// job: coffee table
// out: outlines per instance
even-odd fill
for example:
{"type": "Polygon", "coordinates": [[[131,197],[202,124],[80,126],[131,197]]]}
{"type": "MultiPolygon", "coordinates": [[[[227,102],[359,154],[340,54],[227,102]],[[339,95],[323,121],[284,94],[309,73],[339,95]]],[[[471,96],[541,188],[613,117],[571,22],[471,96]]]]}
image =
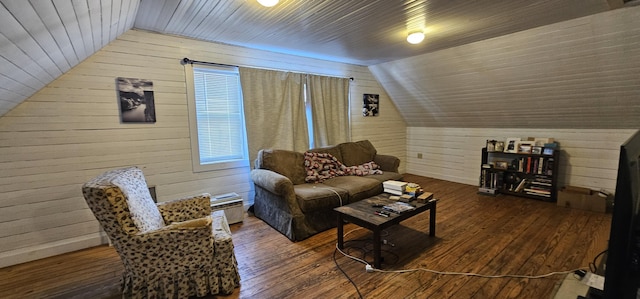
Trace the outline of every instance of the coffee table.
{"type": "Polygon", "coordinates": [[[425,203],[411,202],[416,208],[399,214],[391,213],[389,217],[378,216],[375,212],[382,208],[373,206],[376,205],[392,203],[397,201],[389,199],[390,194],[385,193],[333,209],[337,212],[337,245],[339,249],[344,249],[344,224],[345,220],[370,230],[373,232],[374,267],[379,270],[381,266],[381,231],[389,227],[398,224],[402,221],[415,216],[427,210],[430,210],[429,221],[429,236],[434,237],[435,235],[436,207],[437,199],[432,199],[425,203]]]}

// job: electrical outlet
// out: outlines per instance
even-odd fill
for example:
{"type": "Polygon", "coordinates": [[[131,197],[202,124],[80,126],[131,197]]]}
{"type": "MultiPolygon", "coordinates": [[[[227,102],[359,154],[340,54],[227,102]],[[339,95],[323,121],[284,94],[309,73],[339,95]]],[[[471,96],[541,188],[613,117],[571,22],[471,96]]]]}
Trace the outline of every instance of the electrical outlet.
{"type": "Polygon", "coordinates": [[[417,156],[418,159],[422,159],[423,158],[423,154],[422,153],[418,153],[417,156]]]}

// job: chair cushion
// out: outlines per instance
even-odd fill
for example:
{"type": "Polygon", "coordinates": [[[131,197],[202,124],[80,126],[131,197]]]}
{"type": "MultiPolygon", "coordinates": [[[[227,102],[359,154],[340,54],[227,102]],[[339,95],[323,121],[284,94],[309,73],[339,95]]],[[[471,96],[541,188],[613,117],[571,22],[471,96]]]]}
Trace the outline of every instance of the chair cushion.
{"type": "Polygon", "coordinates": [[[158,209],[149,192],[142,170],[133,166],[117,177],[113,179],[112,183],[119,187],[126,200],[132,220],[140,232],[145,232],[162,228],[166,225],[158,209]]]}

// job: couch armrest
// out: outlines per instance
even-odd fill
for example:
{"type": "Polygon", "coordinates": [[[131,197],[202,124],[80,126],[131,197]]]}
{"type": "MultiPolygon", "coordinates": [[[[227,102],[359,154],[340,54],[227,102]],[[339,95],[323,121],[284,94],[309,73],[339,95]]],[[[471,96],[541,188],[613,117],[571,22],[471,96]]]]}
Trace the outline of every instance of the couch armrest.
{"type": "Polygon", "coordinates": [[[269,191],[270,192],[280,196],[285,196],[289,192],[293,192],[293,184],[291,180],[287,177],[270,170],[262,169],[255,169],[251,171],[251,178],[255,184],[269,191]]]}
{"type": "Polygon", "coordinates": [[[290,179],[278,173],[264,169],[255,169],[251,171],[251,177],[255,185],[267,191],[268,196],[264,196],[259,198],[256,195],[255,204],[259,204],[258,201],[263,201],[263,204],[270,205],[286,211],[292,215],[301,215],[302,213],[296,198],[294,185],[290,179]]]}
{"type": "Polygon", "coordinates": [[[400,159],[396,157],[391,155],[387,155],[377,154],[374,158],[374,162],[380,166],[381,170],[386,171],[398,172],[399,165],[400,163],[400,159]]]}
{"type": "Polygon", "coordinates": [[[160,203],[157,204],[159,210],[166,224],[169,224],[175,222],[182,222],[188,220],[210,216],[211,212],[210,194],[204,193],[196,196],[188,197],[160,203]]]}

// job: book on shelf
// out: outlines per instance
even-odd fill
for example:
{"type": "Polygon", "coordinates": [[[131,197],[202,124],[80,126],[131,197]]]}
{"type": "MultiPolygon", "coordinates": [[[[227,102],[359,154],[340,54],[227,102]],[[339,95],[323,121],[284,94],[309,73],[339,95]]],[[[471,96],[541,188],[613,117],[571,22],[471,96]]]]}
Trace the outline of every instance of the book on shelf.
{"type": "Polygon", "coordinates": [[[522,179],[517,186],[514,191],[517,192],[521,192],[524,188],[526,183],[526,179],[522,179]]]}
{"type": "Polygon", "coordinates": [[[546,190],[534,188],[524,188],[524,191],[528,193],[541,194],[551,195],[551,191],[550,190],[546,190]]]}

